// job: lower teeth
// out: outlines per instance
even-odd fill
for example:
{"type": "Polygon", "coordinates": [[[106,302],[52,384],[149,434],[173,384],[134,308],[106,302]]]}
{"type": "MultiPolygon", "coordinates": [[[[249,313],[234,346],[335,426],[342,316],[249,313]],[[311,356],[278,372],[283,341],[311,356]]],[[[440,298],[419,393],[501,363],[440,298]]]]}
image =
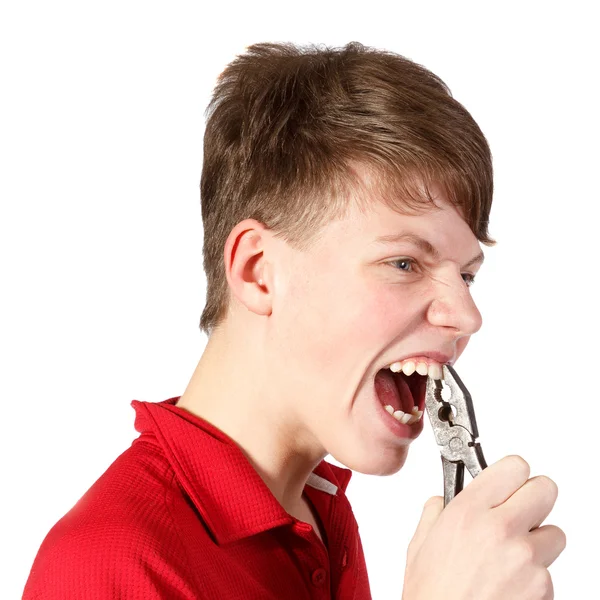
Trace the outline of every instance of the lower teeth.
{"type": "Polygon", "coordinates": [[[412,409],[411,413],[406,413],[401,410],[394,411],[394,408],[390,405],[385,405],[385,410],[397,420],[404,424],[411,424],[415,423],[420,420],[424,412],[419,410],[416,406],[412,409]]]}

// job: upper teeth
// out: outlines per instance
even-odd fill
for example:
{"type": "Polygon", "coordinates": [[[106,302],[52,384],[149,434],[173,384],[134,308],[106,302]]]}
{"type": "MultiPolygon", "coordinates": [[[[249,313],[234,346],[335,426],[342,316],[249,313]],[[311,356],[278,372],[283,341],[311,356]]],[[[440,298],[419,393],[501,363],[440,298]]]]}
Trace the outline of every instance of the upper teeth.
{"type": "Polygon", "coordinates": [[[399,361],[392,363],[389,367],[390,370],[397,373],[401,371],[406,375],[412,375],[415,371],[422,376],[428,376],[433,379],[442,379],[442,366],[438,363],[432,362],[428,365],[426,362],[422,361],[409,360],[403,361],[399,361]]]}

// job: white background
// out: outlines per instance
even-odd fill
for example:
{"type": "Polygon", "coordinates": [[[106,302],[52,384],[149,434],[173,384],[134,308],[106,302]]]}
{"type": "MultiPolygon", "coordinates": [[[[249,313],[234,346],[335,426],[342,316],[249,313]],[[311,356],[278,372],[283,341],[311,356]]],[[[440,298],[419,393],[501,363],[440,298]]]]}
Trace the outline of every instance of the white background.
{"type": "MultiPolygon", "coordinates": [[[[507,454],[519,453],[530,462],[533,474],[548,474],[560,485],[560,496],[549,521],[561,526],[568,535],[568,548],[552,567],[557,599],[590,598],[597,594],[598,522],[596,421],[598,410],[598,316],[597,287],[599,194],[597,181],[599,126],[597,21],[592,18],[592,2],[369,2],[361,3],[310,1],[288,4],[272,2],[223,3],[132,1],[21,2],[4,2],[0,15],[0,123],[1,407],[2,481],[0,598],[18,598],[44,535],[134,439],[132,399],[159,401],[182,393],[206,342],[198,327],[205,287],[201,253],[202,233],[199,192],[204,111],[217,75],[247,45],[265,40],[341,45],[353,40],[406,55],[440,75],[477,120],[489,140],[494,156],[497,183],[490,232],[500,243],[487,251],[486,263],[472,291],[484,316],[484,325],[457,366],[475,401],[483,449],[490,464],[507,454]]],[[[402,471],[385,479],[355,473],[348,491],[360,528],[375,600],[400,599],[406,548],[428,496],[441,493],[441,465],[428,423],[402,471]]]]}

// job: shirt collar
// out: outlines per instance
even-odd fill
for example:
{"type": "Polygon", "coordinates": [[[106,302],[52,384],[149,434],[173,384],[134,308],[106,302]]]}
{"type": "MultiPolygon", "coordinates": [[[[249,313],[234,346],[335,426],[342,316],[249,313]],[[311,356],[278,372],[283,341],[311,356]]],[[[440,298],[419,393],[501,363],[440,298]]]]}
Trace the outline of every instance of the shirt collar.
{"type": "MultiPolygon", "coordinates": [[[[142,434],[153,434],[161,446],[181,485],[202,517],[218,545],[229,543],[279,526],[291,524],[294,520],[279,503],[237,444],[223,432],[207,421],[175,405],[179,396],[160,402],[147,402],[135,400],[131,403],[136,413],[135,428],[142,434]]],[[[351,470],[338,467],[322,461],[310,475],[306,485],[332,496],[337,495],[340,487],[344,492],[352,474],[351,470]]]]}

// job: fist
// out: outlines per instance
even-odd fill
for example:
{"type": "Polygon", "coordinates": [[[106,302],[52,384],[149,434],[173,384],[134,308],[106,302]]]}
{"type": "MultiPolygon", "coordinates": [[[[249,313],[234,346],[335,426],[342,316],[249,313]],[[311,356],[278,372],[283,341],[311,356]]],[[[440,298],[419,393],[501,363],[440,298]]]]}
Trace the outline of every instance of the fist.
{"type": "Polygon", "coordinates": [[[404,585],[403,600],[508,600],[548,600],[554,597],[552,581],[548,568],[566,547],[566,536],[561,529],[553,525],[541,525],[551,512],[557,498],[558,488],[552,480],[544,476],[529,478],[530,468],[527,462],[518,456],[508,456],[487,468],[444,508],[442,497],[433,497],[425,505],[422,517],[408,550],[404,585]]]}

